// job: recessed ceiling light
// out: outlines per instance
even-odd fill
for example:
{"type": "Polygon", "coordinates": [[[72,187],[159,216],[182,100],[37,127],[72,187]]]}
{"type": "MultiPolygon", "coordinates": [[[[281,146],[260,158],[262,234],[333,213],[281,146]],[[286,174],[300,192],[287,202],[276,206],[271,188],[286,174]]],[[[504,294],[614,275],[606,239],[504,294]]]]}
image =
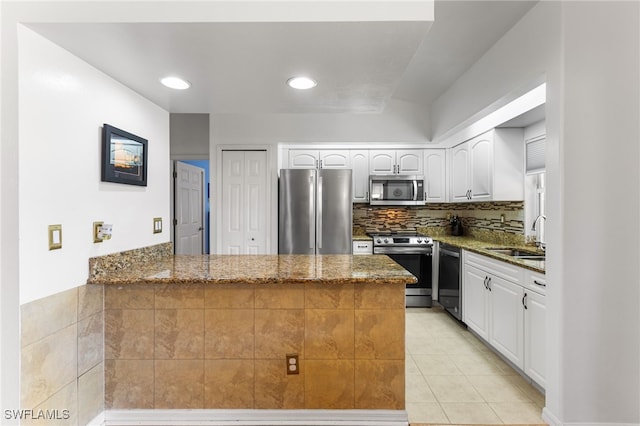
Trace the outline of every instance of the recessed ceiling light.
{"type": "Polygon", "coordinates": [[[188,82],[178,77],[169,76],[161,79],[161,83],[165,86],[174,89],[179,90],[183,90],[188,89],[192,85],[188,82]]]}
{"type": "Polygon", "coordinates": [[[316,81],[308,77],[293,77],[286,81],[290,87],[301,90],[311,89],[317,85],[316,81]]]}

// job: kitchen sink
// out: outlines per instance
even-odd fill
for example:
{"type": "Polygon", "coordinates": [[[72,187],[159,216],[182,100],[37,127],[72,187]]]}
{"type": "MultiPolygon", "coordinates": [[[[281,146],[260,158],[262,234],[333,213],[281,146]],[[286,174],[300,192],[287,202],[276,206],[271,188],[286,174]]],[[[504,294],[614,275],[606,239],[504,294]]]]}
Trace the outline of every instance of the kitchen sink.
{"type": "Polygon", "coordinates": [[[495,253],[509,256],[524,260],[545,260],[545,254],[542,254],[519,249],[511,248],[484,248],[487,250],[495,253]]]}

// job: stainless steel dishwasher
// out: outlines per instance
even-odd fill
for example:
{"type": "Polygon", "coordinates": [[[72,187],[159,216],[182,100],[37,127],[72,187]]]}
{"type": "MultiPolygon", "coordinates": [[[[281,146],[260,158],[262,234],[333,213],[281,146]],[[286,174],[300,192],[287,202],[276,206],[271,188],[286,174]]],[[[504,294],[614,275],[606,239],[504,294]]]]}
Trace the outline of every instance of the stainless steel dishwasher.
{"type": "Polygon", "coordinates": [[[438,290],[438,302],[452,315],[459,320],[462,320],[462,303],[461,280],[461,263],[460,248],[445,244],[440,243],[439,255],[438,290]]]}

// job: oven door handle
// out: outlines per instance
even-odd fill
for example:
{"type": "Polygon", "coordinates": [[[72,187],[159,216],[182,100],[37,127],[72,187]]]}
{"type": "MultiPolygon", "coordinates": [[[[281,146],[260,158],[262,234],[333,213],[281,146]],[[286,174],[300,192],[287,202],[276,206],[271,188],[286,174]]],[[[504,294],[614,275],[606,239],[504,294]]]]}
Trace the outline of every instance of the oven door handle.
{"type": "Polygon", "coordinates": [[[440,254],[442,254],[458,258],[460,257],[460,253],[458,252],[451,251],[444,249],[440,248],[440,254]]]}
{"type": "Polygon", "coordinates": [[[414,247],[401,247],[395,246],[393,247],[374,247],[373,252],[375,254],[409,254],[432,255],[432,248],[428,246],[422,248],[414,247]]]}

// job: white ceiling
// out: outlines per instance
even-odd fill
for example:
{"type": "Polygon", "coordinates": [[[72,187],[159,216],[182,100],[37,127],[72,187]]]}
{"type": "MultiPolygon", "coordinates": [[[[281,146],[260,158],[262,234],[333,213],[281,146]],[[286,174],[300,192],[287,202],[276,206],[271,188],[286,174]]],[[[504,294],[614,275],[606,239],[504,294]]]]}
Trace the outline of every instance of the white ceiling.
{"type": "Polygon", "coordinates": [[[29,25],[32,29],[171,112],[178,113],[311,113],[334,112],[381,112],[389,99],[397,99],[428,106],[532,7],[536,1],[444,1],[435,1],[435,23],[423,22],[237,23],[194,23],[152,24],[134,23],[88,24],[48,23],[29,25]],[[294,91],[285,85],[287,78],[299,74],[308,74],[318,80],[318,87],[308,91],[294,91]],[[187,91],[174,91],[161,86],[158,79],[169,74],[182,76],[193,84],[187,91]]]}

